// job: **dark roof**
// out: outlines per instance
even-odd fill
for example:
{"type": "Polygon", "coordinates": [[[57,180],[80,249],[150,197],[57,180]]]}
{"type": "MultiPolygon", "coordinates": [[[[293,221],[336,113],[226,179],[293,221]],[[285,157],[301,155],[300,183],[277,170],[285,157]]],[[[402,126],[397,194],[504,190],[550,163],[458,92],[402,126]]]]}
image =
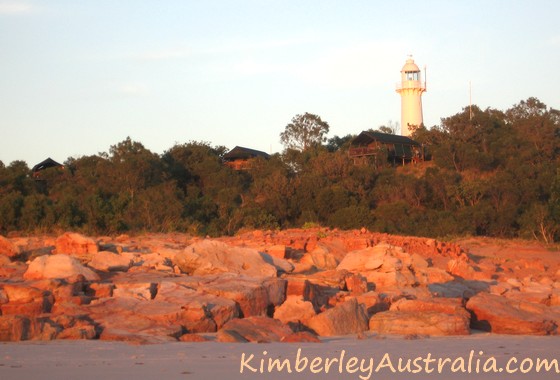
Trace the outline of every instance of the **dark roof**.
{"type": "Polygon", "coordinates": [[[33,166],[32,170],[33,172],[37,172],[43,170],[53,167],[62,167],[63,165],[55,161],[49,157],[43,161],[33,166]]]}
{"type": "Polygon", "coordinates": [[[351,145],[354,146],[363,146],[367,145],[373,141],[378,141],[382,143],[395,144],[403,144],[417,146],[421,144],[405,136],[389,134],[385,133],[377,132],[363,131],[357,137],[352,140],[351,145]]]}
{"type": "Polygon", "coordinates": [[[246,159],[258,157],[262,157],[266,159],[270,157],[267,153],[260,151],[243,147],[237,146],[231,150],[226,154],[222,157],[226,160],[246,159]]]}

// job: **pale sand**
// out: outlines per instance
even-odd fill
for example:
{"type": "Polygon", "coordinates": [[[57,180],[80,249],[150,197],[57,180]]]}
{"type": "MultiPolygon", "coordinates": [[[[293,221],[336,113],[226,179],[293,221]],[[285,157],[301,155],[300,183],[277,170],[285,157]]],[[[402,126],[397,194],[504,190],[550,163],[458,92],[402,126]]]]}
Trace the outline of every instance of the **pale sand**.
{"type": "MultiPolygon", "coordinates": [[[[330,338],[319,344],[307,343],[235,344],[210,342],[206,343],[173,343],[141,346],[114,342],[90,341],[65,341],[4,343],[0,344],[0,379],[132,379],[136,380],[153,379],[157,380],[182,379],[360,379],[359,374],[367,379],[368,372],[340,373],[338,363],[334,361],[329,373],[312,374],[308,366],[301,374],[295,371],[295,358],[298,350],[311,361],[314,357],[329,358],[340,358],[341,351],[345,350],[345,363],[352,356],[369,361],[372,356],[376,367],[385,353],[389,353],[396,368],[399,356],[405,359],[431,354],[435,357],[464,357],[467,363],[471,349],[475,351],[471,369],[475,371],[477,358],[482,364],[491,356],[496,358],[498,365],[504,366],[513,355],[521,360],[528,357],[535,359],[539,357],[560,360],[560,337],[501,336],[479,333],[467,337],[406,339],[398,337],[383,338],[372,336],[359,340],[354,336],[330,338]],[[241,358],[243,353],[256,356],[249,364],[259,369],[261,357],[267,359],[264,374],[248,372],[240,373],[241,358]],[[268,358],[291,358],[292,373],[275,371],[267,373],[268,358]],[[479,351],[485,352],[481,357],[479,351]]],[[[394,373],[386,369],[379,373],[372,373],[369,379],[560,379],[560,374],[553,372],[505,374],[461,373],[426,374],[394,373]]]]}

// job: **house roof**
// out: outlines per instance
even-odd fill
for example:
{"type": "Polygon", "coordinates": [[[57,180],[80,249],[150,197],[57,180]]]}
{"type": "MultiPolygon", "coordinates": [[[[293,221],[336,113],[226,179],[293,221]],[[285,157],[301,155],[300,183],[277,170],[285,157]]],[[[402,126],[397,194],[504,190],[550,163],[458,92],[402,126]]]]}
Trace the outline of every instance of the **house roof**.
{"type": "Polygon", "coordinates": [[[378,141],[382,143],[395,144],[403,144],[407,145],[420,146],[419,143],[405,136],[396,135],[378,132],[362,131],[357,137],[352,140],[351,145],[354,146],[365,146],[369,144],[374,141],[378,141]]]}
{"type": "Polygon", "coordinates": [[[32,172],[36,172],[47,169],[53,167],[62,167],[63,165],[55,161],[49,157],[43,161],[37,164],[32,168],[32,172]]]}
{"type": "Polygon", "coordinates": [[[260,151],[243,147],[237,146],[231,150],[222,157],[227,161],[239,159],[246,159],[258,157],[262,157],[266,159],[270,157],[267,153],[260,151]]]}

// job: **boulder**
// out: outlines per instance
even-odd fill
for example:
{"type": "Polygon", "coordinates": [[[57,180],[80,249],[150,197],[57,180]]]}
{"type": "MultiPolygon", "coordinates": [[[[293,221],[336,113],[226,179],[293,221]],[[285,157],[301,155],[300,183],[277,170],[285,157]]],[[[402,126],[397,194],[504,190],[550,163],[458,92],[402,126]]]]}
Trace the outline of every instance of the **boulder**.
{"type": "Polygon", "coordinates": [[[186,311],[178,305],[162,301],[142,301],[135,298],[107,298],[92,303],[85,309],[92,320],[98,324],[101,332],[100,339],[145,343],[152,343],[170,341],[175,341],[185,330],[184,325],[196,326],[197,332],[204,330],[215,331],[215,326],[202,310],[196,314],[190,310],[186,311]]]}
{"type": "Polygon", "coordinates": [[[470,334],[468,316],[463,313],[457,314],[450,314],[437,311],[405,311],[391,310],[373,315],[369,321],[369,327],[371,331],[381,334],[418,335],[440,336],[455,335],[466,335],[470,334]]]}
{"type": "Polygon", "coordinates": [[[464,308],[462,299],[456,298],[442,298],[420,299],[410,299],[402,298],[390,305],[390,311],[402,311],[418,313],[431,312],[436,312],[457,315],[461,316],[467,319],[467,326],[470,321],[470,313],[464,308]]]}
{"type": "MultiPolygon", "coordinates": [[[[239,306],[235,301],[192,289],[180,283],[165,281],[159,285],[157,294],[154,300],[163,301],[181,306],[185,310],[197,309],[204,311],[204,316],[210,318],[219,330],[229,320],[240,317],[240,310],[239,306]]],[[[191,331],[195,329],[186,325],[184,326],[191,331]]]]}
{"type": "Polygon", "coordinates": [[[349,252],[342,260],[336,268],[340,270],[348,270],[349,272],[358,273],[380,269],[383,265],[385,256],[388,254],[389,246],[385,244],[380,244],[376,246],[349,252]]]}
{"type": "Polygon", "coordinates": [[[217,340],[221,342],[243,341],[261,343],[278,342],[294,333],[291,329],[278,320],[270,318],[253,316],[248,318],[238,319],[234,319],[225,324],[218,332],[217,336],[217,340]]]}
{"type": "Polygon", "coordinates": [[[27,265],[20,261],[11,261],[10,257],[0,254],[0,279],[12,279],[21,280],[24,272],[27,270],[27,265]]]}
{"type": "Polygon", "coordinates": [[[275,309],[274,318],[277,319],[286,324],[290,322],[305,324],[308,320],[316,315],[312,302],[304,301],[302,297],[296,296],[288,296],[285,302],[275,309]]]}
{"type": "Polygon", "coordinates": [[[76,258],[65,255],[45,255],[36,258],[32,261],[23,276],[26,279],[64,278],[70,278],[82,275],[87,281],[99,281],[99,276],[95,272],[81,264],[76,258]]]}
{"type": "Polygon", "coordinates": [[[277,270],[275,266],[267,263],[262,254],[255,249],[234,247],[218,241],[210,240],[204,240],[189,246],[180,253],[175,256],[175,263],[180,269],[184,273],[191,275],[208,275],[224,273],[230,273],[243,274],[252,277],[277,277],[277,270]]]}
{"type": "Polygon", "coordinates": [[[130,283],[125,283],[124,282],[115,284],[115,287],[112,292],[112,296],[116,298],[125,297],[130,297],[135,298],[141,300],[150,300],[154,298],[157,291],[157,283],[150,282],[130,283]]]}
{"type": "Polygon", "coordinates": [[[239,306],[240,312],[240,316],[244,317],[255,316],[264,316],[269,314],[270,309],[283,303],[286,297],[286,280],[277,278],[252,278],[244,276],[226,275],[212,277],[211,281],[202,282],[198,290],[226,299],[235,301],[239,306]]]}
{"type": "Polygon", "coordinates": [[[88,263],[88,266],[97,270],[105,272],[112,271],[125,271],[129,269],[132,265],[132,260],[130,256],[126,256],[108,251],[99,251],[93,255],[93,259],[88,263]]]}
{"type": "Polygon", "coordinates": [[[31,323],[29,318],[24,316],[16,315],[0,315],[0,341],[4,342],[11,341],[20,341],[29,339],[30,333],[30,329],[31,323]]]}
{"type": "Polygon", "coordinates": [[[179,337],[179,341],[184,342],[207,342],[210,340],[209,339],[201,335],[194,333],[187,333],[179,337]]]}
{"type": "Polygon", "coordinates": [[[91,256],[98,252],[99,248],[97,244],[93,239],[77,233],[67,232],[57,238],[55,244],[56,254],[67,254],[79,257],[91,258],[91,256]]]}
{"type": "Polygon", "coordinates": [[[368,282],[374,283],[376,287],[405,286],[415,285],[417,281],[414,275],[410,270],[412,259],[402,248],[393,246],[385,243],[382,243],[375,246],[361,250],[349,252],[343,259],[337,267],[338,270],[346,270],[353,273],[358,273],[366,277],[368,282]]]}
{"type": "Polygon", "coordinates": [[[368,286],[367,279],[363,276],[359,274],[349,274],[345,279],[346,285],[346,289],[350,292],[356,295],[364,293],[368,291],[368,286]]]}
{"type": "Polygon", "coordinates": [[[88,290],[89,288],[88,294],[89,294],[93,297],[99,298],[112,297],[115,286],[113,283],[93,283],[89,285],[88,290]]]}
{"type": "Polygon", "coordinates": [[[505,294],[505,297],[509,299],[519,301],[538,304],[550,304],[551,300],[551,295],[552,293],[550,289],[546,291],[541,292],[535,291],[536,292],[524,291],[510,291],[505,294]]]}
{"type": "Polygon", "coordinates": [[[20,252],[19,248],[8,239],[3,236],[0,235],[0,255],[4,255],[10,258],[14,258],[20,254],[20,252]]]}
{"type": "Polygon", "coordinates": [[[266,252],[267,253],[271,256],[278,258],[283,259],[287,258],[287,249],[285,245],[272,245],[274,246],[267,247],[266,252]]]}
{"type": "Polygon", "coordinates": [[[364,308],[369,318],[374,314],[379,312],[388,310],[391,304],[389,299],[380,297],[378,293],[374,291],[370,291],[365,293],[353,296],[357,301],[360,305],[361,304],[364,308]]]}
{"type": "Polygon", "coordinates": [[[435,283],[444,283],[449,282],[454,280],[454,277],[449,274],[449,273],[442,269],[431,267],[423,268],[415,269],[415,276],[419,283],[425,285],[435,283]]]}
{"type": "Polygon", "coordinates": [[[17,315],[36,316],[50,311],[54,302],[53,295],[49,292],[29,286],[25,284],[5,284],[3,290],[8,300],[8,302],[1,305],[0,308],[3,315],[17,315]]]}
{"type": "Polygon", "coordinates": [[[552,292],[550,299],[550,306],[560,306],[560,289],[553,289],[552,292]]]}
{"type": "Polygon", "coordinates": [[[557,327],[555,322],[545,314],[530,312],[519,308],[519,302],[507,299],[501,296],[485,293],[479,293],[467,301],[466,307],[472,314],[472,327],[478,329],[500,334],[535,335],[546,335],[555,334],[557,327]]]}
{"type": "Polygon", "coordinates": [[[358,303],[356,299],[351,299],[343,303],[339,304],[333,308],[317,315],[309,320],[307,326],[321,336],[325,336],[344,335],[363,332],[368,329],[368,318],[363,306],[358,303]]]}
{"type": "Polygon", "coordinates": [[[459,259],[450,259],[447,264],[447,271],[451,274],[458,277],[465,279],[473,279],[477,277],[477,271],[475,267],[463,260],[459,259]]]}
{"type": "Polygon", "coordinates": [[[328,249],[323,246],[317,246],[313,251],[305,253],[300,260],[300,263],[308,264],[313,265],[317,268],[323,270],[328,270],[335,269],[339,263],[337,259],[328,249]]]}
{"type": "Polygon", "coordinates": [[[263,253],[261,252],[260,254],[264,261],[269,264],[273,265],[276,269],[278,274],[285,273],[290,273],[294,271],[294,265],[288,261],[271,255],[267,253],[263,253]]]}

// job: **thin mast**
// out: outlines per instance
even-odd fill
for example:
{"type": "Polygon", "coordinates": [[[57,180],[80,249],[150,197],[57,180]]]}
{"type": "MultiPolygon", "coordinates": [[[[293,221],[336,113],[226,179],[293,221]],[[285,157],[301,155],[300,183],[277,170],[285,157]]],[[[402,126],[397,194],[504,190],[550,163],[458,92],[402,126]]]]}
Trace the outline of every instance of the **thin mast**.
{"type": "Polygon", "coordinates": [[[472,90],[471,81],[469,81],[469,120],[472,120],[473,115],[472,112],[472,90]]]}

